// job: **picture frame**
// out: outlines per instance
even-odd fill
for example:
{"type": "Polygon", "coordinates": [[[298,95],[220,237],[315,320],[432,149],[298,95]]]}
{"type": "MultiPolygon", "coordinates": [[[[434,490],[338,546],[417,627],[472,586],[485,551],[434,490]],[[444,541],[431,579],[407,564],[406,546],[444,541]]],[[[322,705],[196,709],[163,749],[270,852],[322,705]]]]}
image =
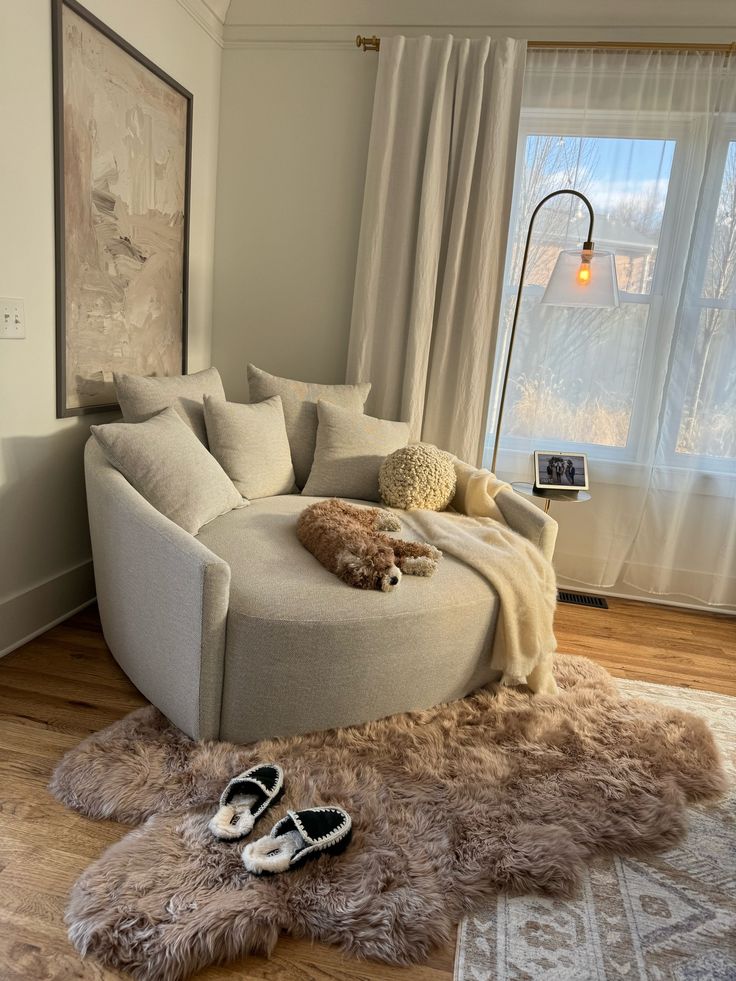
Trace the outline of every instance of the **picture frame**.
{"type": "Polygon", "coordinates": [[[560,451],[556,452],[545,450],[534,450],[534,490],[569,492],[584,490],[589,490],[589,476],[587,455],[583,453],[569,453],[560,451]]]}
{"type": "Polygon", "coordinates": [[[54,157],[56,284],[56,413],[58,418],[118,409],[113,382],[113,371],[150,375],[187,373],[189,251],[193,98],[192,93],[75,0],[51,0],[54,157]]]}

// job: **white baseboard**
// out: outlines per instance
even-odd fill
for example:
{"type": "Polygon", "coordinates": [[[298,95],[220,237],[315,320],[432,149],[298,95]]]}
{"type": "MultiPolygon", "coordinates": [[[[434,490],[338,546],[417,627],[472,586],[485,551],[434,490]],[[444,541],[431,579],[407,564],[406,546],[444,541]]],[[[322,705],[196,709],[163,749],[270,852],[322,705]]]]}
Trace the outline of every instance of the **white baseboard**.
{"type": "Polygon", "coordinates": [[[86,607],[96,599],[92,563],[90,559],[17,595],[11,597],[0,603],[0,657],[4,656],[86,607]]]}

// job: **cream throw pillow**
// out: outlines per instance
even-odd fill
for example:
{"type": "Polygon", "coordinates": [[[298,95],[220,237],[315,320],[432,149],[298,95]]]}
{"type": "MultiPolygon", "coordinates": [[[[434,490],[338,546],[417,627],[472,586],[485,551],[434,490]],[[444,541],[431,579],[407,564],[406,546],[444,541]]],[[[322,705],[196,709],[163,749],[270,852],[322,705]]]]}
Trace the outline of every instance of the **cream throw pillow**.
{"type": "Polygon", "coordinates": [[[92,426],[91,430],[109,462],[124,475],[136,490],[155,508],[186,531],[195,536],[202,526],[222,514],[246,504],[220,465],[185,424],[174,409],[169,407],[145,422],[135,425],[123,422],[92,426]]]}
{"type": "Polygon", "coordinates": [[[239,492],[246,498],[253,499],[292,493],[296,490],[295,481],[281,398],[276,396],[254,404],[230,403],[219,397],[205,395],[204,401],[205,420],[210,451],[221,465],[239,492]]]}
{"type": "Polygon", "coordinates": [[[320,399],[317,406],[319,421],[313,467],[302,493],[308,496],[333,496],[375,501],[380,501],[378,477],[381,464],[386,456],[409,443],[409,427],[407,423],[382,420],[342,408],[320,399]]]}
{"type": "Polygon", "coordinates": [[[317,402],[320,398],[327,399],[332,403],[361,413],[370,390],[370,383],[351,385],[330,385],[302,382],[273,376],[249,363],[247,369],[251,402],[259,402],[276,395],[281,397],[297,486],[303,487],[309,476],[314,455],[318,421],[317,416],[317,402]]]}
{"type": "Polygon", "coordinates": [[[225,394],[219,373],[215,367],[188,375],[170,376],[143,376],[114,372],[114,378],[117,398],[126,423],[139,423],[147,420],[171,405],[206,447],[207,443],[203,406],[203,395],[219,396],[224,399],[225,394]]]}

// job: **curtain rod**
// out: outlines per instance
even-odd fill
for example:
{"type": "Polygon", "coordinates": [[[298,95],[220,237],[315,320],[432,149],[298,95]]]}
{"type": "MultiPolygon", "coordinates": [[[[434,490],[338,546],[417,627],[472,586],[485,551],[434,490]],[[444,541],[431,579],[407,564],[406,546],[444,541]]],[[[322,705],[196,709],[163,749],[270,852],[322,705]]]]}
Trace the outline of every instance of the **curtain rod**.
{"type": "MultiPolygon", "coordinates": [[[[653,42],[600,41],[602,42],[575,41],[529,40],[527,44],[528,48],[550,48],[569,49],[573,48],[592,49],[636,49],[686,51],[719,52],[736,54],[736,41],[729,44],[695,43],[653,42]]],[[[379,51],[381,39],[375,35],[371,36],[357,35],[355,40],[356,46],[364,51],[379,51]]]]}

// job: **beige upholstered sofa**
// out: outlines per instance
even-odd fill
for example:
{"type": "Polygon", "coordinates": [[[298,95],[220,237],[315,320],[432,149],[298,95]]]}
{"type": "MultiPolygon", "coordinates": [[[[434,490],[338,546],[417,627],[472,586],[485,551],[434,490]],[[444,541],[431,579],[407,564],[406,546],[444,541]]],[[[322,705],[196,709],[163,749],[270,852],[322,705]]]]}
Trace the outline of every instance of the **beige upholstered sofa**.
{"type": "MultiPolygon", "coordinates": [[[[315,499],[294,494],[261,499],[216,518],[192,536],[152,507],[110,463],[92,437],[86,447],[85,468],[97,593],[105,640],[117,661],[139,690],[191,737],[241,742],[358,723],[455,699],[494,679],[488,661],[497,613],[497,598],[484,578],[458,560],[446,555],[432,578],[405,577],[399,589],[390,594],[351,589],[319,565],[295,538],[297,513],[315,499]]],[[[508,490],[495,498],[508,524],[552,557],[557,524],[536,507],[508,490]]]]}

